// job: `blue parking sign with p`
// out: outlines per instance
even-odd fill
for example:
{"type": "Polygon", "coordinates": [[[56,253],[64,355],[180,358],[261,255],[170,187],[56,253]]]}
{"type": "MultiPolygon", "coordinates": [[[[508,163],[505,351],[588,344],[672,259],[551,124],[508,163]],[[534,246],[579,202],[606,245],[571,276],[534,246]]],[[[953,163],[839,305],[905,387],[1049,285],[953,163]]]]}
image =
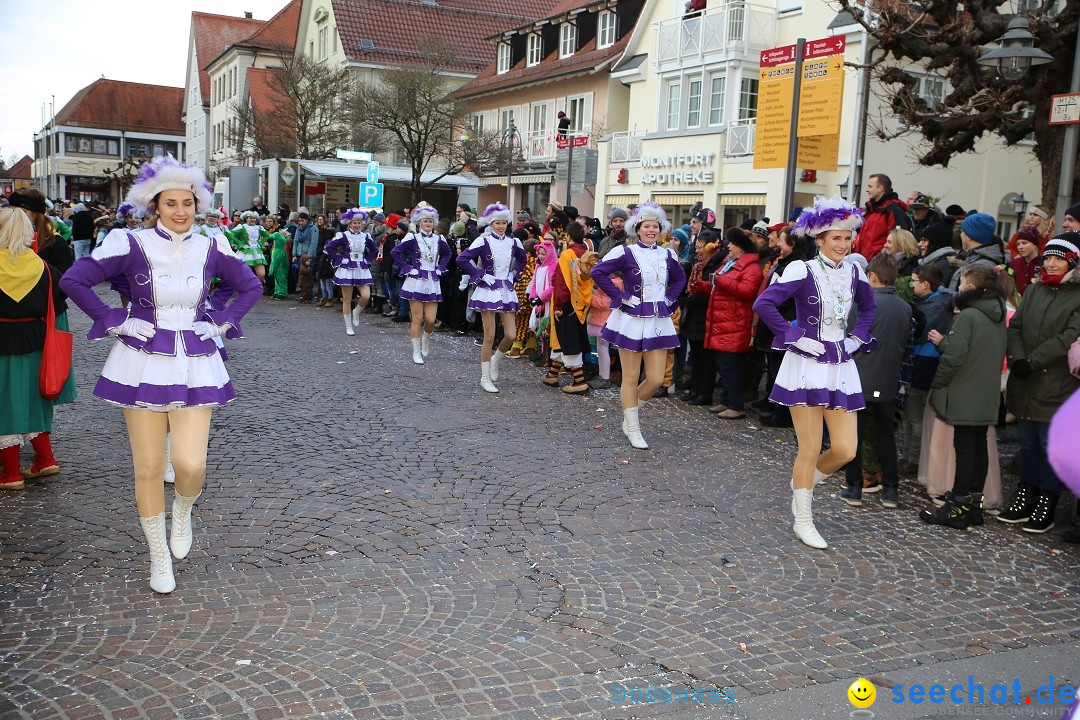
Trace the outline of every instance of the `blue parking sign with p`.
{"type": "Polygon", "coordinates": [[[383,195],[384,185],[381,183],[366,183],[359,183],[359,205],[362,207],[382,207],[383,203],[383,195]]]}

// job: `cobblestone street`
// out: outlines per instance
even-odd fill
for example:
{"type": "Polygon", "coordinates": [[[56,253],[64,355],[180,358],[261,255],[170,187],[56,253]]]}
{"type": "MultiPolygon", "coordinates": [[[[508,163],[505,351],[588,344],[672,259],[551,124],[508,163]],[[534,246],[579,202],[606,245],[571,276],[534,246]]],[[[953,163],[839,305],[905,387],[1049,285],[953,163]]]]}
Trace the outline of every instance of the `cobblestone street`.
{"type": "MultiPolygon", "coordinates": [[[[854,510],[836,499],[837,481],[818,489],[814,514],[829,551],[808,550],[792,535],[788,486],[795,436],[742,421],[725,422],[674,400],[651,401],[641,413],[650,451],[631,450],[621,433],[617,389],[572,397],[541,385],[539,370],[525,360],[503,362],[496,396],[479,389],[478,349],[470,337],[437,332],[427,365],[412,365],[407,326],[365,313],[356,338],[345,337],[339,311],[264,299],[244,323],[248,339],[229,344],[229,367],[240,398],[214,414],[206,490],[195,508],[195,548],[176,567],[176,592],[157,596],[148,586],[148,556],[134,505],[129,451],[121,413],[90,395],[110,343],[84,341],[88,318],[72,309],[80,399],[58,409],[53,441],[63,472],[0,498],[0,718],[42,718],[571,718],[730,717],[755,698],[793,688],[902,671],[1037,646],[1076,645],[1080,637],[1079,553],[1055,532],[1036,538],[992,520],[969,534],[923,525],[914,512],[930,504],[905,480],[899,511],[883,510],[876,500],[854,510]],[[614,702],[613,688],[645,690],[653,685],[731,692],[736,702],[614,702]]],[[[1058,683],[1079,680],[1075,663],[1056,672],[1058,683]]]]}

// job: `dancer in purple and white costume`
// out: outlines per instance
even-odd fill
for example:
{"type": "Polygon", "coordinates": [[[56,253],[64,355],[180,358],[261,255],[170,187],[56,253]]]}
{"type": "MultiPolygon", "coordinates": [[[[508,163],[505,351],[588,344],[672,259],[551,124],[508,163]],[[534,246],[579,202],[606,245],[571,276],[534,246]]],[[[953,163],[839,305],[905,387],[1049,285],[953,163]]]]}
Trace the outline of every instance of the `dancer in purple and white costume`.
{"type": "Polygon", "coordinates": [[[210,238],[190,232],[196,208],[211,204],[210,188],[201,170],[166,157],[157,157],[144,165],[126,200],[149,212],[151,227],[137,230],[113,230],[90,255],[77,261],[61,280],[63,290],[93,321],[87,339],[117,337],[94,391],[96,396],[123,408],[133,458],[136,502],[151,556],[150,585],[155,592],[168,593],[175,588],[170,551],[178,560],[187,556],[192,544],[191,510],[203,487],[212,408],[232,401],[236,394],[214,339],[243,337],[239,322],[261,296],[261,283],[223,238],[210,238]],[[95,294],[94,285],[120,274],[130,282],[131,309],[110,308],[95,294]],[[167,545],[163,483],[166,433],[171,433],[175,479],[171,536],[167,545]],[[237,298],[221,311],[207,312],[204,306],[214,276],[237,293],[237,298]]]}
{"type": "Polygon", "coordinates": [[[377,248],[371,236],[363,230],[368,214],[355,207],[341,214],[340,220],[348,225],[346,230],[339,233],[325,244],[324,251],[330,258],[335,271],[333,278],[334,284],[341,287],[343,300],[342,310],[347,335],[351,336],[355,335],[354,326],[358,326],[361,312],[367,305],[370,300],[373,281],[370,269],[370,265],[377,252],[377,248]],[[353,287],[359,287],[360,297],[356,308],[351,310],[353,287]]]}
{"type": "Polygon", "coordinates": [[[519,308],[516,292],[513,285],[515,276],[526,265],[527,255],[520,241],[505,233],[512,218],[511,210],[501,203],[495,203],[488,206],[477,222],[480,227],[489,226],[491,231],[479,237],[457,257],[457,263],[475,287],[467,308],[480,311],[484,330],[484,344],[481,351],[481,386],[486,392],[497,393],[499,389],[492,383],[498,379],[499,362],[511,345],[516,335],[516,314],[519,308]],[[504,337],[498,348],[492,353],[495,331],[495,319],[497,312],[501,319],[504,331],[504,337]]]}
{"type": "Polygon", "coordinates": [[[433,332],[439,303],[442,299],[440,279],[447,269],[451,256],[450,246],[441,235],[433,232],[439,217],[434,207],[422,202],[411,214],[410,219],[417,231],[408,234],[390,251],[396,266],[409,269],[399,296],[408,300],[410,304],[412,357],[414,364],[423,364],[430,351],[430,339],[433,332]],[[421,338],[421,326],[423,322],[423,332],[421,338]]]}
{"type": "Polygon", "coordinates": [[[647,200],[637,207],[624,228],[629,236],[638,238],[637,244],[615,247],[591,271],[592,280],[611,298],[611,311],[600,336],[618,348],[622,371],[621,400],[624,415],[622,430],[634,448],[647,450],[648,446],[640,431],[639,409],[658,389],[664,378],[668,350],[679,347],[679,341],[671,316],[686,282],[685,274],[675,252],[657,245],[658,238],[671,229],[662,206],[647,200]],[[621,273],[625,290],[620,289],[610,278],[615,273],[621,273]],[[642,362],[644,362],[646,379],[638,384],[642,362]]]}
{"type": "Polygon", "coordinates": [[[813,487],[848,463],[855,455],[857,443],[857,411],[865,408],[859,374],[853,359],[854,352],[873,349],[877,343],[869,333],[875,314],[874,294],[861,267],[843,260],[851,251],[854,232],[864,221],[860,209],[840,198],[819,198],[799,216],[793,231],[816,240],[820,252],[813,260],[792,262],[755,302],[754,310],[774,333],[773,349],[786,351],[769,400],[789,407],[799,444],[792,479],[794,532],[805,545],[823,550],[828,546],[815,527],[812,515],[813,487]],[[797,320],[792,326],[779,313],[779,306],[791,298],[795,301],[797,320]],[[830,450],[820,455],[823,422],[829,427],[830,450]],[[849,332],[848,319],[853,305],[859,310],[855,326],[849,332]]]}

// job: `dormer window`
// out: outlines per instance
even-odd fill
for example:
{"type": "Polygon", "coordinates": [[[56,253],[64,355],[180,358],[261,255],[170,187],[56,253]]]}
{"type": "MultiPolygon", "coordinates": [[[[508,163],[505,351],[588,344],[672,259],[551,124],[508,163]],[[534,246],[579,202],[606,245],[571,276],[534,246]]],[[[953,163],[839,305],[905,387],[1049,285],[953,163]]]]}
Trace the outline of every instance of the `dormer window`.
{"type": "Polygon", "coordinates": [[[539,64],[542,58],[542,41],[540,33],[532,33],[528,35],[527,44],[527,66],[531,67],[539,64]]]}
{"type": "Polygon", "coordinates": [[[572,56],[577,48],[577,30],[575,24],[568,22],[560,25],[560,47],[559,58],[565,58],[572,56]]]}
{"type": "Polygon", "coordinates": [[[497,74],[505,74],[510,68],[511,49],[509,43],[505,42],[500,42],[497,47],[497,74]]]}
{"type": "Polygon", "coordinates": [[[600,11],[597,21],[597,48],[604,48],[609,47],[615,43],[616,37],[616,14],[612,11],[608,10],[600,11]]]}

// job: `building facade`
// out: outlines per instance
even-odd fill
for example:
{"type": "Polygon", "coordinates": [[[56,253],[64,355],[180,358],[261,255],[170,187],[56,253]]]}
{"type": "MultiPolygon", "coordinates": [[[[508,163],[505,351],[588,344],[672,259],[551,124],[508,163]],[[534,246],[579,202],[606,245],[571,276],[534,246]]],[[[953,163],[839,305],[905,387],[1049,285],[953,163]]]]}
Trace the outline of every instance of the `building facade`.
{"type": "MultiPolygon", "coordinates": [[[[594,211],[598,214],[651,197],[665,206],[676,223],[688,218],[688,209],[697,201],[712,209],[726,226],[751,218],[782,219],[785,214],[784,169],[754,169],[755,136],[759,117],[781,109],[759,106],[760,52],[794,43],[801,37],[810,40],[843,35],[846,42],[837,170],[796,173],[794,205],[808,205],[815,195],[841,194],[865,201],[864,187],[870,173],[888,174],[902,199],[915,190],[942,198],[942,207],[954,203],[998,215],[1004,233],[1016,220],[1008,201],[1022,191],[1028,199],[1037,199],[1041,191],[1039,167],[1025,147],[1005,148],[1001,141],[985,136],[973,153],[957,157],[948,169],[920,167],[912,150],[921,140],[915,136],[886,141],[874,139],[875,126],[897,129],[882,88],[875,86],[863,97],[860,69],[867,46],[865,32],[839,16],[829,4],[812,0],[710,0],[702,11],[688,12],[684,3],[671,0],[649,0],[641,15],[641,25],[610,74],[628,87],[630,94],[625,131],[609,133],[598,146],[600,167],[594,211]],[[861,150],[855,139],[861,125],[860,102],[866,102],[870,128],[861,150]]],[[[923,90],[930,96],[942,97],[943,83],[928,73],[923,90]]]]}
{"type": "Polygon", "coordinates": [[[102,78],[78,92],[35,137],[35,159],[33,165],[33,183],[49,197],[82,201],[99,200],[118,205],[144,159],[169,153],[179,160],[185,160],[186,135],[181,116],[185,89],[110,80],[102,78]]]}

